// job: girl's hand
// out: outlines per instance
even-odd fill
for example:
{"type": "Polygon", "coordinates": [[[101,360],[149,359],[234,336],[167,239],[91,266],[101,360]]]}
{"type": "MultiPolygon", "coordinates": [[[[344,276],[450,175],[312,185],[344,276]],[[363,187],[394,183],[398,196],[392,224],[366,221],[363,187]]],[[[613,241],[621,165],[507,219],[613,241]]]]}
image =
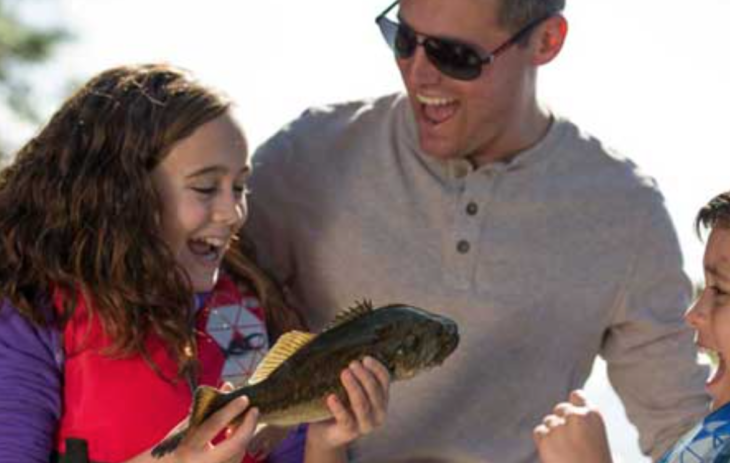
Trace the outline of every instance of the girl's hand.
{"type": "Polygon", "coordinates": [[[560,403],[554,408],[553,413],[545,417],[542,423],[533,430],[533,437],[542,463],[612,463],[604,422],[601,415],[596,409],[588,405],[581,391],[573,391],[570,395],[569,401],[560,403]]]}
{"type": "Polygon", "coordinates": [[[390,375],[387,369],[378,361],[370,357],[365,357],[362,362],[358,361],[352,362],[349,367],[342,372],[340,378],[347,393],[350,408],[348,409],[334,394],[327,397],[327,404],[333,415],[332,419],[322,422],[310,424],[308,432],[308,446],[331,450],[344,448],[348,444],[363,435],[369,434],[375,429],[383,424],[386,418],[389,394],[390,375]]]}
{"type": "MultiPolygon", "coordinates": [[[[148,452],[135,458],[126,463],[238,463],[242,461],[257,424],[258,410],[254,408],[247,410],[249,403],[248,398],[244,396],[232,401],[203,422],[194,432],[187,434],[175,451],[158,460],[148,452]],[[244,413],[244,417],[238,426],[234,429],[229,425],[240,413],[244,413]],[[223,433],[227,437],[215,445],[210,442],[223,433]]],[[[232,390],[232,385],[226,384],[220,389],[225,392],[232,390]]],[[[171,433],[186,424],[187,420],[179,424],[171,433]]]]}

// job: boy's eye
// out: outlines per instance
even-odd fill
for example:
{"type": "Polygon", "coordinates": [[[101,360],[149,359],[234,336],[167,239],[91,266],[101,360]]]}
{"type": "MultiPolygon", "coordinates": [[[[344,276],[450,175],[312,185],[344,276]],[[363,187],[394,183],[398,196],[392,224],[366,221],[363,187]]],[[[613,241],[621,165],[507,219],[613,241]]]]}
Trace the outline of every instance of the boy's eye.
{"type": "Polygon", "coordinates": [[[723,297],[728,295],[728,293],[726,292],[721,288],[717,286],[712,286],[711,288],[715,296],[719,297],[723,297]]]}

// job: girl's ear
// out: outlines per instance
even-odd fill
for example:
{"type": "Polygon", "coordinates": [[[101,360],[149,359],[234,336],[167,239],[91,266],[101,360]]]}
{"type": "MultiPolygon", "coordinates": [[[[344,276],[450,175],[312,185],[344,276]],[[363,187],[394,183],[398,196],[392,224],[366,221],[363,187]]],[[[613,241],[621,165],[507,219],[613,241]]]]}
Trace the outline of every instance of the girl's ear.
{"type": "Polygon", "coordinates": [[[534,65],[542,65],[550,62],[559,54],[564,44],[568,31],[568,23],[564,16],[560,14],[555,14],[544,21],[535,31],[535,36],[533,37],[534,57],[534,65]]]}

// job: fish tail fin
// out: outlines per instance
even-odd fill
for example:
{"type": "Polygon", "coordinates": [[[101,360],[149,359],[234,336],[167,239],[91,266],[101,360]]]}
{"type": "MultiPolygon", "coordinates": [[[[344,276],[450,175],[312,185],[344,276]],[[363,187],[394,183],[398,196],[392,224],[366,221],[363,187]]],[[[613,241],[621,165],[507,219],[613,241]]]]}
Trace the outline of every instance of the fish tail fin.
{"type": "Polygon", "coordinates": [[[221,399],[225,394],[212,387],[206,386],[201,386],[196,389],[191,412],[187,423],[178,431],[170,435],[153,448],[152,455],[156,458],[160,458],[174,451],[179,445],[190,430],[196,428],[207,418],[220,407],[221,399]]]}
{"type": "Polygon", "coordinates": [[[179,445],[187,433],[188,427],[186,426],[181,430],[167,437],[153,448],[151,453],[153,457],[157,458],[161,458],[170,453],[174,451],[179,445]]]}
{"type": "Polygon", "coordinates": [[[222,407],[226,402],[224,398],[227,394],[219,391],[219,390],[209,386],[201,386],[196,389],[193,401],[192,410],[190,416],[190,427],[196,427],[216,411],[222,407]]]}

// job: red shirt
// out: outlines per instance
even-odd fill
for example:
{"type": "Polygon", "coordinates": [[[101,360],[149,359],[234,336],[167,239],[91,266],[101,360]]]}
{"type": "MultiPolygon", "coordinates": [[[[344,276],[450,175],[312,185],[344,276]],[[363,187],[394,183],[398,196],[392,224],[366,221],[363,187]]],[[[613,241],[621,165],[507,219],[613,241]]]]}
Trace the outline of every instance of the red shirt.
{"type": "MultiPolygon", "coordinates": [[[[64,374],[63,411],[57,438],[57,449],[64,454],[66,438],[85,439],[88,444],[90,460],[109,463],[121,462],[148,450],[161,440],[188,414],[192,399],[192,393],[188,382],[177,378],[177,365],[157,336],[149,335],[146,341],[147,352],[162,374],[157,373],[139,354],[126,358],[113,358],[102,353],[111,344],[98,318],[89,319],[86,300],[79,296],[78,307],[62,333],[66,356],[64,374]]],[[[263,320],[263,311],[252,294],[240,290],[229,278],[222,275],[206,305],[196,313],[196,336],[199,364],[198,385],[220,386],[224,367],[229,376],[239,380],[247,378],[268,346],[263,320]],[[239,345],[242,339],[262,341],[254,356],[239,345]],[[239,318],[253,322],[244,327],[234,322],[239,318]],[[254,358],[256,361],[242,362],[241,357],[254,358]],[[243,350],[244,356],[235,356],[243,350]],[[210,333],[212,327],[215,338],[210,333]]],[[[63,294],[57,290],[53,295],[56,307],[62,307],[63,294]]]]}

